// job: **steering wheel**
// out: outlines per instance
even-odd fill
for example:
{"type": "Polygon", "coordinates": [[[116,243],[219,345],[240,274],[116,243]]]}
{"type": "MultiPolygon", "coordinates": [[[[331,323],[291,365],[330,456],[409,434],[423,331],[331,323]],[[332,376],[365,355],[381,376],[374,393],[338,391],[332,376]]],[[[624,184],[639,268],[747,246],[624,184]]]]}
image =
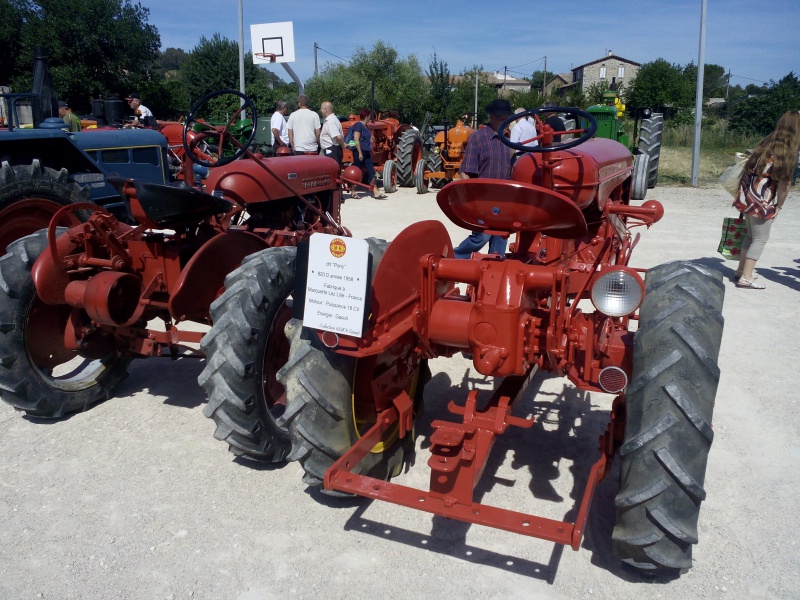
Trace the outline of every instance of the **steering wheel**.
{"type": "Polygon", "coordinates": [[[241,157],[253,141],[256,132],[257,114],[256,108],[252,100],[244,94],[238,91],[230,89],[224,89],[207,94],[199,100],[193,107],[184,124],[182,139],[184,149],[189,157],[194,163],[207,167],[223,166],[241,157]],[[248,138],[245,143],[240,142],[230,131],[243,112],[251,120],[253,124],[248,138]],[[203,109],[209,113],[233,110],[233,114],[226,123],[216,125],[198,118],[197,114],[203,109]],[[198,145],[210,141],[219,148],[219,156],[215,162],[208,161],[206,154],[196,150],[198,145]],[[238,101],[235,106],[229,102],[221,101],[211,102],[217,98],[225,95],[233,95],[245,102],[242,106],[238,101]],[[233,148],[232,154],[224,155],[223,150],[233,148]],[[196,135],[189,135],[190,131],[196,135]]]}
{"type": "Polygon", "coordinates": [[[597,121],[591,114],[576,108],[554,107],[527,110],[513,115],[504,121],[498,129],[498,136],[501,142],[509,147],[522,152],[549,152],[571,148],[583,143],[593,137],[597,129],[597,121]],[[525,141],[529,143],[534,140],[539,140],[539,146],[531,147],[522,144],[513,142],[505,136],[505,131],[512,121],[533,116],[537,122],[537,136],[525,141]],[[556,131],[549,125],[539,120],[539,114],[566,113],[584,118],[589,124],[588,129],[577,129],[562,131],[556,131]],[[580,134],[581,136],[568,142],[551,145],[555,135],[580,134]]]}

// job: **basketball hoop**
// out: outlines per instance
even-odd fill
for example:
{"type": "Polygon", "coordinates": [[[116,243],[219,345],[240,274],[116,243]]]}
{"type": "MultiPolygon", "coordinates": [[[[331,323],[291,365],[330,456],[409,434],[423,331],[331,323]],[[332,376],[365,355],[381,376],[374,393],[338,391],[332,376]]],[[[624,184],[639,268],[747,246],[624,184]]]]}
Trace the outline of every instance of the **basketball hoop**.
{"type": "Polygon", "coordinates": [[[271,63],[272,63],[276,62],[277,58],[275,54],[271,53],[254,53],[254,57],[262,60],[266,60],[271,63]]]}

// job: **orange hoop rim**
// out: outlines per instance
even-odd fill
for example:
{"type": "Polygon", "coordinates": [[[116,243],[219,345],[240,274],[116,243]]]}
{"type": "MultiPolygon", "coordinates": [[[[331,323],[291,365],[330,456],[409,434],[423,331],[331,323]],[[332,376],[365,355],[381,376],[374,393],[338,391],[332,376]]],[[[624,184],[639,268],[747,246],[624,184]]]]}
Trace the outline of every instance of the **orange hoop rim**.
{"type": "Polygon", "coordinates": [[[276,54],[270,53],[254,53],[254,57],[262,59],[269,59],[269,62],[273,63],[276,62],[277,58],[276,54]]]}

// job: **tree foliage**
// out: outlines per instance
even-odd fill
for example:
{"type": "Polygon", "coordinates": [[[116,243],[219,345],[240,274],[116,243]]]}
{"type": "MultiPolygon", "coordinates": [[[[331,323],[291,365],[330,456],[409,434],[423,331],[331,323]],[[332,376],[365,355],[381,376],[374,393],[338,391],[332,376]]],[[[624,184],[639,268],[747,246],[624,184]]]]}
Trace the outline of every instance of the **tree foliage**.
{"type": "Polygon", "coordinates": [[[427,73],[429,86],[426,106],[431,115],[432,123],[441,123],[447,116],[452,94],[452,82],[450,72],[447,63],[438,58],[435,52],[430,60],[427,73]]]}
{"type": "Polygon", "coordinates": [[[382,111],[393,109],[399,112],[401,122],[421,122],[424,116],[425,108],[420,100],[427,97],[427,90],[422,75],[422,69],[415,55],[410,55],[406,58],[400,58],[396,50],[380,40],[369,51],[362,47],[357,48],[348,64],[337,64],[327,63],[318,74],[306,83],[306,92],[313,104],[328,100],[333,102],[335,111],[339,114],[355,113],[365,107],[372,108],[372,87],[374,82],[376,109],[382,111]]]}
{"type": "MultiPolygon", "coordinates": [[[[14,62],[10,80],[15,89],[22,91],[31,90],[33,51],[36,46],[46,45],[49,51],[50,63],[54,84],[61,98],[68,99],[77,110],[87,110],[91,99],[114,91],[124,94],[139,87],[148,80],[147,70],[158,54],[160,38],[156,28],[148,23],[149,10],[138,3],[127,0],[12,0],[3,4],[3,11],[12,6],[10,13],[12,17],[22,12],[24,20],[18,32],[20,48],[14,62]]],[[[4,17],[1,32],[7,26],[4,17]]]]}
{"type": "Polygon", "coordinates": [[[687,77],[686,68],[676,64],[671,64],[662,58],[643,65],[639,70],[636,78],[631,87],[627,102],[630,108],[647,107],[657,108],[669,106],[679,108],[691,107],[694,103],[694,86],[692,81],[687,77]]]}
{"type": "Polygon", "coordinates": [[[448,113],[448,120],[453,123],[464,114],[472,116],[475,112],[475,76],[478,72],[478,123],[488,123],[484,108],[497,97],[497,90],[489,81],[481,66],[475,65],[471,69],[463,71],[454,87],[451,98],[451,102],[448,113]]]}
{"type": "Polygon", "coordinates": [[[771,132],[781,115],[789,110],[796,110],[800,105],[800,81],[792,72],[776,83],[772,81],[770,86],[757,95],[748,96],[732,107],[730,118],[730,128],[734,131],[744,133],[756,132],[763,136],[771,132]]]}

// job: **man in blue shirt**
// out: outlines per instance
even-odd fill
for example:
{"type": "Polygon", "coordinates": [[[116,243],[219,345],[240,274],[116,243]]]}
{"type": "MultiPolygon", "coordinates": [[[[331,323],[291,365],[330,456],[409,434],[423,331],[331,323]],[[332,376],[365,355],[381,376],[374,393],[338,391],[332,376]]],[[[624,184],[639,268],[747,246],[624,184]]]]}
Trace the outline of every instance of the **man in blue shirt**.
{"type": "MultiPolygon", "coordinates": [[[[469,138],[460,170],[460,177],[467,178],[511,179],[511,150],[501,142],[497,132],[500,126],[511,114],[511,105],[506,99],[495,99],[485,108],[489,118],[489,126],[479,129],[469,138]]],[[[474,232],[453,250],[456,258],[470,258],[473,252],[478,252],[489,242],[489,254],[505,255],[507,242],[505,238],[480,232],[474,232]]]]}

